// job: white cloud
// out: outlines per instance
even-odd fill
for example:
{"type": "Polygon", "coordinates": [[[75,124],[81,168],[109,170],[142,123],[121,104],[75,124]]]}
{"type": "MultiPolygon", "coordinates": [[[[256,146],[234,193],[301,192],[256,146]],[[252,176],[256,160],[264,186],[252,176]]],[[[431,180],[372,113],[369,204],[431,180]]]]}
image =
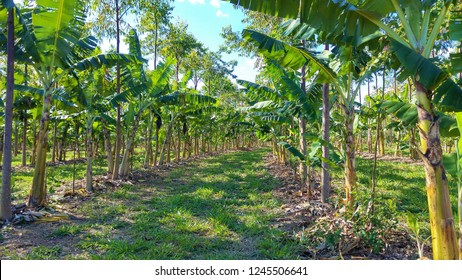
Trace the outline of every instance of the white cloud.
{"type": "Polygon", "coordinates": [[[210,5],[216,7],[216,8],[220,8],[220,0],[211,0],[210,3],[210,5]]]}
{"type": "Polygon", "coordinates": [[[201,5],[205,4],[205,0],[187,0],[192,4],[201,4],[201,5]]]}
{"type": "Polygon", "coordinates": [[[220,10],[217,10],[216,15],[218,17],[229,17],[229,14],[224,13],[220,10]]]}

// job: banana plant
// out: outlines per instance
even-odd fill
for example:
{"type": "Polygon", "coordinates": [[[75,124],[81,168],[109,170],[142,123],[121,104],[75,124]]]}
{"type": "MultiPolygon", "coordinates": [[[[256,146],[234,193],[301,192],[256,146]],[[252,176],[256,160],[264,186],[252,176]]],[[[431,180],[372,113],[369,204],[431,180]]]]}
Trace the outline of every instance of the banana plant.
{"type": "Polygon", "coordinates": [[[159,165],[165,164],[166,156],[168,159],[171,145],[174,124],[180,119],[184,120],[189,113],[192,113],[209,106],[216,104],[217,100],[211,96],[200,94],[195,90],[187,88],[187,84],[192,75],[186,74],[179,83],[175,83],[169,93],[161,96],[157,99],[158,104],[167,111],[169,120],[165,137],[161,149],[159,161],[159,165]]]}
{"type": "MultiPolygon", "coordinates": [[[[64,1],[36,0],[32,6],[22,9],[16,9],[16,22],[15,29],[17,38],[15,48],[15,59],[32,65],[36,72],[43,87],[43,102],[42,117],[40,121],[40,128],[37,146],[37,157],[33,181],[28,201],[28,205],[32,207],[46,207],[47,201],[45,178],[46,159],[48,140],[48,128],[50,120],[50,111],[53,97],[60,88],[59,84],[62,78],[69,75],[77,77],[77,72],[100,67],[104,65],[110,67],[120,63],[128,63],[136,61],[136,58],[128,55],[110,54],[91,55],[96,47],[96,38],[91,36],[83,37],[86,18],[85,1],[73,0],[64,1]]],[[[0,36],[0,44],[4,43],[0,36]]]]}
{"type": "MultiPolygon", "coordinates": [[[[174,59],[167,59],[164,63],[160,63],[156,69],[150,73],[146,73],[144,69],[144,65],[141,63],[127,67],[122,74],[124,82],[130,85],[128,89],[112,99],[114,103],[128,102],[128,110],[125,115],[126,131],[126,145],[119,170],[119,176],[124,177],[128,176],[130,159],[134,144],[136,135],[140,124],[140,120],[146,110],[150,109],[157,110],[156,104],[162,95],[169,91],[169,85],[170,79],[173,74],[174,59]]],[[[145,61],[141,56],[141,48],[136,30],[131,30],[129,37],[130,49],[130,53],[139,58],[140,61],[145,61]]]]}

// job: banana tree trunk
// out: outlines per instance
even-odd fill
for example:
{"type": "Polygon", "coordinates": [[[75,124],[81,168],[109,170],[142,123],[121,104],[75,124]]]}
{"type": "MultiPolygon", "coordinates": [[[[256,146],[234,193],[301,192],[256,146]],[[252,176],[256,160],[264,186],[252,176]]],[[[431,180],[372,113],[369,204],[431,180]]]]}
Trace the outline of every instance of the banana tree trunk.
{"type": "MultiPolygon", "coordinates": [[[[168,165],[171,161],[171,155],[172,143],[171,139],[170,139],[167,146],[166,157],[166,162],[168,165]]],[[[174,137],[173,136],[171,133],[170,138],[174,137]]]]}
{"type": "Polygon", "coordinates": [[[160,126],[156,126],[155,139],[156,142],[155,147],[155,151],[154,155],[153,164],[155,167],[157,164],[157,160],[159,152],[159,136],[160,126]]]}
{"type": "Polygon", "coordinates": [[[138,112],[134,121],[134,126],[132,129],[130,134],[128,135],[122,160],[120,167],[119,174],[121,177],[125,177],[128,175],[130,167],[130,157],[133,151],[136,134],[139,127],[139,117],[141,114],[141,112],[138,112]]]}
{"type": "Polygon", "coordinates": [[[167,128],[167,130],[163,145],[162,146],[161,152],[160,154],[159,165],[163,165],[167,156],[168,160],[170,156],[170,144],[172,133],[172,131],[174,120],[172,119],[167,128]]]}
{"type": "Polygon", "coordinates": [[[194,155],[197,156],[199,155],[199,141],[197,133],[195,133],[194,140],[194,155]]]}
{"type": "Polygon", "coordinates": [[[185,122],[183,132],[185,135],[185,139],[183,148],[183,152],[182,159],[189,158],[190,154],[190,142],[189,144],[190,139],[189,132],[186,124],[185,122]]]}
{"type": "Polygon", "coordinates": [[[52,162],[56,162],[57,156],[57,121],[55,118],[53,125],[53,138],[52,155],[52,162]]]}
{"type": "Polygon", "coordinates": [[[431,102],[431,92],[422,85],[418,81],[414,80],[416,95],[418,102],[418,126],[420,134],[421,152],[419,153],[423,161],[426,175],[426,187],[430,219],[430,223],[432,238],[433,259],[437,260],[446,259],[458,259],[458,252],[454,221],[451,208],[449,196],[448,184],[445,170],[442,163],[442,149],[440,139],[438,118],[435,114],[433,106],[431,102]]]}
{"type": "Polygon", "coordinates": [[[152,161],[151,159],[152,149],[152,134],[153,128],[154,116],[152,112],[149,113],[150,117],[149,122],[147,126],[147,136],[145,153],[144,168],[145,168],[149,167],[152,161]]]}
{"type": "Polygon", "coordinates": [[[106,124],[104,120],[102,120],[103,134],[105,147],[106,151],[108,166],[108,173],[112,173],[112,172],[114,168],[114,163],[112,149],[110,135],[109,131],[106,124]]]}
{"type": "Polygon", "coordinates": [[[397,157],[399,156],[399,149],[401,138],[401,133],[399,130],[397,133],[397,138],[396,143],[394,156],[397,157]]]}
{"type": "Polygon", "coordinates": [[[175,161],[180,161],[181,153],[181,130],[180,123],[178,123],[177,132],[177,139],[176,152],[175,161]]]}
{"type": "Polygon", "coordinates": [[[92,129],[93,123],[91,119],[87,117],[86,132],[86,155],[87,159],[86,180],[86,189],[89,193],[93,191],[92,178],[92,129]]]}
{"type": "Polygon", "coordinates": [[[52,94],[51,93],[51,85],[46,90],[44,95],[42,115],[40,122],[40,127],[38,135],[36,153],[37,151],[37,155],[32,185],[27,205],[30,207],[41,207],[46,206],[47,202],[46,176],[46,160],[48,144],[48,128],[50,120],[50,114],[52,94]]]}
{"type": "Polygon", "coordinates": [[[37,126],[35,122],[33,125],[33,142],[32,149],[33,147],[31,158],[31,164],[36,164],[36,160],[37,150],[36,151],[37,145],[38,136],[37,133],[37,126]]]}
{"type": "Polygon", "coordinates": [[[278,156],[278,152],[277,145],[276,137],[273,133],[272,138],[272,142],[273,158],[276,158],[278,156]]]}
{"type": "Polygon", "coordinates": [[[66,146],[67,134],[69,127],[69,126],[66,122],[66,124],[64,127],[63,133],[60,146],[59,161],[65,161],[66,159],[66,146]]]}
{"type": "Polygon", "coordinates": [[[119,172],[121,148],[122,144],[121,125],[121,107],[119,104],[117,107],[117,113],[116,134],[116,138],[115,145],[113,170],[112,171],[112,179],[115,180],[119,178],[119,172]]]}
{"type": "Polygon", "coordinates": [[[345,205],[350,207],[353,203],[353,196],[352,194],[355,188],[356,180],[356,171],[355,148],[355,143],[353,130],[354,120],[354,108],[347,108],[347,106],[344,106],[345,114],[345,168],[344,172],[345,182],[345,205]]]}
{"type": "Polygon", "coordinates": [[[23,122],[22,141],[22,166],[25,167],[27,163],[27,126],[28,122],[27,121],[27,117],[25,117],[23,118],[23,122]]]}
{"type": "Polygon", "coordinates": [[[380,129],[379,135],[377,135],[379,138],[379,155],[384,156],[385,154],[385,135],[383,129],[383,120],[380,119],[379,121],[380,129]]]}

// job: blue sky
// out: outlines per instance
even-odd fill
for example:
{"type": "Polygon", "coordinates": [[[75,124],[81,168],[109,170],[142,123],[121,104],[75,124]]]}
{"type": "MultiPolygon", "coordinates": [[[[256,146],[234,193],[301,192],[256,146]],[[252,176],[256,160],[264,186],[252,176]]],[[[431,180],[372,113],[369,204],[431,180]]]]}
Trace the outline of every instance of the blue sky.
{"type": "MultiPolygon", "coordinates": [[[[231,24],[233,31],[241,31],[245,26],[241,22],[244,16],[243,12],[234,8],[232,4],[218,0],[175,0],[173,14],[174,18],[184,21],[188,23],[188,31],[191,33],[208,48],[213,51],[217,51],[219,46],[225,42],[220,35],[222,28],[231,24]]],[[[244,57],[240,57],[236,54],[225,55],[223,60],[237,60],[238,64],[234,73],[240,79],[254,81],[256,72],[253,68],[254,60],[244,57]]]]}

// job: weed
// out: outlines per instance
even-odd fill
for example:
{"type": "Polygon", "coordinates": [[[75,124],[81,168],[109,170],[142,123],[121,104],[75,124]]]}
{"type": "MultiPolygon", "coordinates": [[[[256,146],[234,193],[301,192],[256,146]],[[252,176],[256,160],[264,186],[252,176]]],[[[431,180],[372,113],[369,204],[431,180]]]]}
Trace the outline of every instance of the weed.
{"type": "Polygon", "coordinates": [[[71,235],[75,235],[81,232],[82,232],[82,227],[78,225],[72,224],[65,224],[61,226],[51,234],[58,237],[61,237],[71,235]]]}
{"type": "Polygon", "coordinates": [[[57,246],[50,247],[44,246],[40,246],[32,248],[31,252],[28,254],[27,259],[41,259],[45,260],[54,259],[58,259],[60,258],[61,250],[62,252],[61,247],[57,246]]]}

